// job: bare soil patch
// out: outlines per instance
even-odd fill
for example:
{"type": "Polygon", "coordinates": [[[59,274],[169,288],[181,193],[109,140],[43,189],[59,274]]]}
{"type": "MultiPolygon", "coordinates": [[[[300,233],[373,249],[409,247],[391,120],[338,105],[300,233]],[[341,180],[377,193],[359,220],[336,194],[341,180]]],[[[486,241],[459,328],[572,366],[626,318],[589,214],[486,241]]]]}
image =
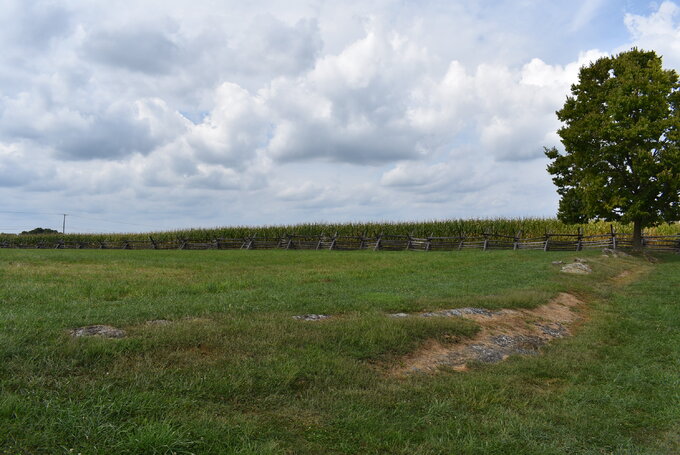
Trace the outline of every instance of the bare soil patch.
{"type": "Polygon", "coordinates": [[[430,317],[434,315],[466,318],[473,320],[481,326],[481,330],[472,338],[463,339],[453,344],[443,344],[434,340],[429,341],[417,351],[405,357],[391,373],[398,376],[416,373],[433,373],[443,366],[459,371],[466,371],[468,362],[477,361],[490,363],[499,362],[514,354],[534,355],[539,353],[540,348],[551,340],[571,335],[570,328],[581,316],[576,310],[584,304],[576,296],[566,293],[561,293],[548,303],[534,309],[489,311],[482,312],[445,310],[440,312],[426,314],[430,317]]]}

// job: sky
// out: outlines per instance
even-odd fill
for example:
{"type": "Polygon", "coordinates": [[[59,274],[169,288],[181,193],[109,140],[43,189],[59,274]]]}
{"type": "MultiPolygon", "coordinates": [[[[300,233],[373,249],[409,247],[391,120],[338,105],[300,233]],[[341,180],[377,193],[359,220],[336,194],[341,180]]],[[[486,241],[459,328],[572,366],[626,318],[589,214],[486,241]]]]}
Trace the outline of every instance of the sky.
{"type": "Polygon", "coordinates": [[[547,171],[543,147],[559,146],[557,110],[561,108],[581,66],[635,46],[662,54],[665,68],[680,69],[680,1],[573,0],[565,3],[546,0],[406,0],[288,1],[148,0],[124,1],[71,0],[3,0],[0,15],[0,232],[18,232],[40,226],[61,230],[64,212],[67,232],[131,232],[217,226],[291,224],[305,222],[387,221],[509,217],[553,217],[559,200],[547,171]]]}

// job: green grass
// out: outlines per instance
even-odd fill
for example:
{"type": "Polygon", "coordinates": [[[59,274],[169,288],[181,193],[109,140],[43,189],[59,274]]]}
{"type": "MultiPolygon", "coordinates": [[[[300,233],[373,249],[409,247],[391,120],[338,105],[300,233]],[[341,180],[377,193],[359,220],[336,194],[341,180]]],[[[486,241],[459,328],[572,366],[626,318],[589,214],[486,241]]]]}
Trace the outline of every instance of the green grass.
{"type": "Polygon", "coordinates": [[[179,251],[3,250],[0,263],[0,453],[205,454],[445,454],[677,454],[680,413],[680,308],[680,256],[669,254],[653,265],[639,258],[604,259],[595,252],[578,253],[589,258],[596,272],[588,276],[564,276],[550,261],[573,259],[574,253],[547,253],[531,251],[467,251],[450,253],[283,251],[179,251]],[[570,291],[589,301],[586,319],[574,337],[553,342],[535,357],[516,356],[500,364],[474,364],[468,373],[445,372],[401,378],[388,375],[387,368],[428,340],[472,336],[478,328],[471,322],[454,318],[388,318],[384,314],[473,306],[490,308],[535,307],[560,291],[570,291]],[[88,324],[109,324],[126,329],[127,339],[71,339],[67,330],[88,324]],[[317,323],[292,320],[292,314],[331,313],[334,318],[317,323]],[[627,269],[639,279],[626,286],[610,279],[627,269]],[[146,325],[152,319],[172,319],[170,325],[146,325]]]}

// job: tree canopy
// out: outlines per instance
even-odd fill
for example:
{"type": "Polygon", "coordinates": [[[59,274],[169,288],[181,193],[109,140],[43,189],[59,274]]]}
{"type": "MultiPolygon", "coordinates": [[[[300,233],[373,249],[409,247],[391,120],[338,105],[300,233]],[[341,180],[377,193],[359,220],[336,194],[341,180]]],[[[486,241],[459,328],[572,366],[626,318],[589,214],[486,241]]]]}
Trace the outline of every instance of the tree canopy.
{"type": "Polygon", "coordinates": [[[634,243],[639,245],[642,228],[680,219],[680,87],[676,71],[662,68],[662,59],[654,52],[635,49],[610,57],[604,57],[580,69],[578,82],[572,86],[563,108],[556,113],[563,125],[558,131],[565,152],[560,152],[554,147],[544,151],[551,160],[548,169],[561,197],[558,218],[567,223],[580,223],[595,219],[610,221],[632,222],[634,226],[634,243]]]}
{"type": "Polygon", "coordinates": [[[44,234],[59,234],[59,232],[58,231],[53,229],[47,228],[38,227],[33,229],[29,231],[23,231],[19,234],[21,235],[25,235],[44,234]]]}

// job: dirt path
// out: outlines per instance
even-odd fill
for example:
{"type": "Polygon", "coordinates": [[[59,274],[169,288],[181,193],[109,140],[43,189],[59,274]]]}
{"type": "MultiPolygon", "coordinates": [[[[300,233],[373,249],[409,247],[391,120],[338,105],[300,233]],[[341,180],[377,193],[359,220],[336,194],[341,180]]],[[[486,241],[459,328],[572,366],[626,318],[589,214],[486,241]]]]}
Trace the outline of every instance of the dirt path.
{"type": "Polygon", "coordinates": [[[469,361],[478,361],[491,363],[501,361],[513,354],[537,354],[541,346],[554,339],[570,335],[570,328],[581,316],[577,309],[584,304],[572,294],[561,293],[547,304],[530,310],[501,310],[495,312],[471,308],[467,308],[424,314],[420,316],[438,317],[455,316],[473,320],[481,326],[481,330],[472,338],[466,339],[454,344],[443,344],[436,341],[431,341],[417,351],[402,359],[398,367],[392,370],[392,374],[397,376],[415,373],[435,372],[438,368],[445,366],[460,371],[465,371],[469,361]]]}

